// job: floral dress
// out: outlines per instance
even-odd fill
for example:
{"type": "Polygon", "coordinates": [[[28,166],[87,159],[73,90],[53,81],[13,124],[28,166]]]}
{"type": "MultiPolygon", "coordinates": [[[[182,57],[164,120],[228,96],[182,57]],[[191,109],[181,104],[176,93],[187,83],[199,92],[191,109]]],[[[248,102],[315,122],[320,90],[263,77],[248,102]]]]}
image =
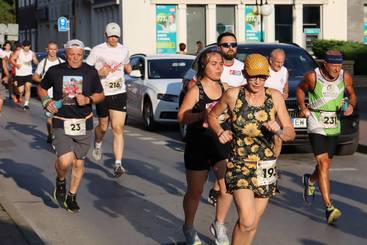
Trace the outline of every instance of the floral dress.
{"type": "Polygon", "coordinates": [[[231,193],[236,190],[241,189],[250,189],[255,193],[255,197],[267,198],[275,195],[277,188],[277,181],[275,161],[271,169],[263,168],[258,167],[261,161],[272,160],[276,159],[273,150],[273,134],[263,126],[264,123],[275,119],[276,111],[273,103],[271,94],[269,89],[265,89],[265,100],[263,105],[257,106],[249,105],[245,98],[246,89],[241,86],[232,116],[231,121],[231,128],[234,137],[231,143],[231,150],[228,161],[225,179],[228,192],[231,193]],[[263,180],[265,177],[272,177],[273,182],[269,184],[263,185],[259,185],[259,174],[263,180]],[[266,176],[262,173],[264,169],[266,170],[266,176]]]}

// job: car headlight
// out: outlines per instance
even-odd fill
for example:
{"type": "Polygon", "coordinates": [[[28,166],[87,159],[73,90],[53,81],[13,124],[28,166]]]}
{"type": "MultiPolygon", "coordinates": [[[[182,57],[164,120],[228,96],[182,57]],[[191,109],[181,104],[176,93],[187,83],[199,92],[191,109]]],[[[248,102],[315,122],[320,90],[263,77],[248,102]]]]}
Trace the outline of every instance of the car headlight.
{"type": "Polygon", "coordinates": [[[160,100],[172,102],[177,102],[178,104],[179,98],[177,95],[168,94],[158,94],[157,97],[158,100],[160,100]]]}

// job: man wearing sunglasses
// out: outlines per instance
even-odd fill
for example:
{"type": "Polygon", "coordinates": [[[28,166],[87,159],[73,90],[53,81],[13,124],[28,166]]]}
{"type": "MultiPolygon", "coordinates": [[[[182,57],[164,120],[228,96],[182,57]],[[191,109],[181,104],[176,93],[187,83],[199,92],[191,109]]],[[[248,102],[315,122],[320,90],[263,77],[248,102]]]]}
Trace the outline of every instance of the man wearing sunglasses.
{"type": "MultiPolygon", "coordinates": [[[[232,33],[228,32],[224,32],[218,36],[217,41],[219,51],[221,52],[224,58],[224,62],[223,71],[221,77],[221,82],[226,83],[231,87],[238,87],[246,84],[246,80],[242,72],[244,66],[243,62],[236,59],[237,53],[237,45],[238,47],[236,36],[232,33]]],[[[212,223],[210,229],[211,232],[215,238],[217,244],[229,244],[229,240],[226,233],[226,228],[224,225],[225,218],[229,208],[232,200],[232,196],[225,191],[227,190],[220,190],[219,181],[220,180],[216,180],[212,188],[209,193],[208,201],[212,204],[217,206],[216,209],[216,213],[215,222],[212,223]]]]}

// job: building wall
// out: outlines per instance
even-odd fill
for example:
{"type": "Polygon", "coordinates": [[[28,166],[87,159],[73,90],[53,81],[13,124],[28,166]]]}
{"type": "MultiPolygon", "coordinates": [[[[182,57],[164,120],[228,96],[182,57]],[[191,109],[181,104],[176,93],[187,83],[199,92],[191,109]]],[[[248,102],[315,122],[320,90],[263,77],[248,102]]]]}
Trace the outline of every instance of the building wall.
{"type": "Polygon", "coordinates": [[[345,11],[347,8],[347,0],[340,0],[334,1],[329,0],[327,4],[323,6],[321,14],[322,22],[322,34],[321,38],[326,39],[347,40],[347,30],[348,28],[347,11],[345,11]]]}
{"type": "Polygon", "coordinates": [[[364,0],[349,0],[348,3],[347,15],[348,19],[348,26],[347,39],[350,41],[355,41],[362,42],[364,37],[363,33],[364,29],[363,23],[364,21],[364,15],[363,8],[360,7],[364,5],[364,0]]]}

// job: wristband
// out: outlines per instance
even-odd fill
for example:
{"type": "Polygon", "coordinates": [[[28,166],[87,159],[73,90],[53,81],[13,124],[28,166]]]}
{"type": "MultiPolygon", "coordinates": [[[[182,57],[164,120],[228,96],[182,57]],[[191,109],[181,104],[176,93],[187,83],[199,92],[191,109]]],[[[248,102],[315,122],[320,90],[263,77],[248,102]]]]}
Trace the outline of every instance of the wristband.
{"type": "Polygon", "coordinates": [[[41,97],[42,106],[45,108],[50,100],[52,100],[48,95],[46,96],[41,97]]]}
{"type": "Polygon", "coordinates": [[[284,130],[282,129],[280,129],[276,131],[275,134],[279,136],[280,136],[284,134],[284,130]]]}

